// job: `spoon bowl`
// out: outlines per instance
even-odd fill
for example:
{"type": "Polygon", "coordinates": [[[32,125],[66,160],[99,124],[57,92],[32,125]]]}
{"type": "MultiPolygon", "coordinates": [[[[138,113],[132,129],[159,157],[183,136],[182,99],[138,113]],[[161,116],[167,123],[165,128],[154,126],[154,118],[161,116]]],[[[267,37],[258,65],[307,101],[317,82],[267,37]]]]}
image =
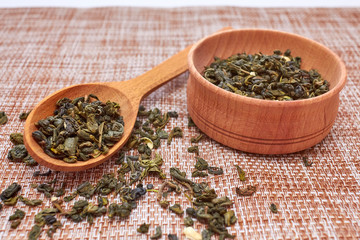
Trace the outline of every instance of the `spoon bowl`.
{"type": "MultiPolygon", "coordinates": [[[[90,83],[71,86],[56,92],[41,101],[38,105],[30,114],[27,119],[25,126],[26,131],[24,137],[26,147],[31,156],[40,164],[55,170],[68,171],[76,171],[91,168],[105,161],[117,152],[117,150],[125,144],[130,135],[137,116],[138,107],[135,103],[139,103],[140,99],[136,99],[130,100],[129,97],[117,88],[115,87],[121,84],[115,83],[90,83]],[[106,155],[102,155],[96,158],[92,158],[87,161],[78,161],[75,163],[70,164],[60,160],[52,158],[46,154],[37,142],[32,138],[31,133],[38,130],[34,123],[49,116],[53,115],[57,101],[65,97],[72,99],[76,98],[76,97],[88,95],[90,93],[95,94],[100,100],[104,101],[110,100],[118,103],[121,107],[120,111],[125,123],[123,137],[115,145],[111,147],[106,155]]],[[[124,83],[124,87],[129,84],[124,83]]]]}

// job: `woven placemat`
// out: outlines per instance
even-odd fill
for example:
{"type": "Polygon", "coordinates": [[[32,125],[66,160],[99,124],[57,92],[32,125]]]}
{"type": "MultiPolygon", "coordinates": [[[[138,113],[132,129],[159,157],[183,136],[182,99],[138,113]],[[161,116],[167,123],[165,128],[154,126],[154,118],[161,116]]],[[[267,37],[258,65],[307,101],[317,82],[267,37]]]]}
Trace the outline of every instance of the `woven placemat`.
{"type": "MultiPolygon", "coordinates": [[[[21,194],[30,198],[39,198],[45,201],[40,207],[29,207],[20,202],[14,207],[5,206],[0,212],[0,239],[25,239],[34,223],[34,217],[41,209],[52,206],[50,201],[30,186],[31,183],[41,183],[57,178],[56,188],[66,182],[66,196],[84,181],[97,182],[103,174],[117,171],[114,158],[90,170],[74,173],[55,172],[50,177],[32,177],[35,170],[46,171],[42,166],[31,167],[8,161],[7,155],[12,146],[9,137],[10,132],[23,132],[24,122],[19,120],[19,113],[31,110],[41,99],[55,91],[69,85],[91,82],[123,81],[138,76],[190,44],[207,35],[227,26],[235,28],[263,28],[280,30],[302,35],[326,45],[343,59],[348,71],[348,83],[340,95],[341,102],[337,119],[329,135],[319,144],[302,152],[286,155],[266,156],[246,153],[229,148],[207,138],[199,143],[200,155],[212,165],[224,168],[224,175],[204,177],[219,196],[227,196],[234,201],[233,209],[238,219],[237,223],[229,228],[229,232],[237,235],[236,239],[360,239],[360,163],[360,99],[360,26],[360,9],[272,9],[225,7],[207,7],[160,9],[126,7],[122,8],[71,9],[60,8],[0,9],[0,111],[5,111],[9,118],[8,124],[0,126],[0,189],[2,190],[15,181],[22,185],[21,194]],[[8,218],[17,208],[27,212],[17,230],[11,230],[8,218]],[[249,197],[238,197],[234,188],[248,185],[258,185],[256,193],[249,197]],[[245,183],[238,180],[235,163],[245,170],[248,179],[245,183]],[[309,167],[304,166],[302,156],[307,156],[314,164],[309,167]],[[274,202],[280,211],[276,214],[272,213],[268,207],[274,202]]],[[[148,239],[155,231],[155,226],[161,226],[163,233],[162,239],[167,239],[167,233],[176,234],[182,240],[183,218],[161,208],[156,200],[156,194],[150,192],[138,201],[138,206],[128,219],[110,219],[106,216],[96,218],[92,227],[85,221],[75,224],[64,217],[58,217],[64,226],[54,234],[54,239],[148,239]],[[143,235],[136,232],[136,227],[145,222],[151,224],[149,234],[143,235]]],[[[178,167],[189,175],[194,169],[195,157],[186,150],[191,145],[190,138],[199,132],[195,128],[187,128],[186,85],[188,73],[184,73],[145,98],[141,103],[148,108],[157,107],[163,111],[178,111],[178,119],[172,119],[165,129],[169,131],[175,126],[182,127],[185,137],[175,139],[169,147],[164,142],[158,150],[164,160],[163,169],[169,179],[169,167],[178,167]]],[[[179,203],[185,208],[190,206],[190,202],[184,195],[169,195],[170,204],[179,203]]],[[[143,183],[153,183],[157,189],[162,182],[156,178],[147,177],[143,183]]],[[[206,226],[197,221],[193,227],[200,233],[206,226]]],[[[110,202],[121,203],[117,196],[109,195],[110,202]]],[[[72,201],[64,208],[71,209],[72,201]]],[[[44,231],[40,238],[47,239],[44,231]]],[[[91,202],[97,203],[94,197],[91,202]]]]}

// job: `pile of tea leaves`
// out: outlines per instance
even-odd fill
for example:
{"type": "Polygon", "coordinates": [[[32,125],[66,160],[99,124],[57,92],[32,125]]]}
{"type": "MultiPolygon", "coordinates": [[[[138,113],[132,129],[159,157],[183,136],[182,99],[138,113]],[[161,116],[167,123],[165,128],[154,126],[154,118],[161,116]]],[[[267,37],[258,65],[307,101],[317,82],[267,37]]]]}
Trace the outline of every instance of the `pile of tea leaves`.
{"type": "Polygon", "coordinates": [[[78,161],[85,161],[91,158],[96,158],[102,154],[106,154],[112,146],[121,139],[124,131],[124,124],[123,117],[119,114],[120,107],[118,103],[108,101],[104,103],[99,100],[97,96],[90,94],[83,97],[79,97],[72,100],[68,98],[60,99],[56,104],[56,109],[54,112],[54,116],[50,116],[45,119],[40,120],[35,124],[39,130],[33,132],[32,136],[42,148],[46,154],[53,158],[62,160],[68,163],[74,163],[78,161]]]}
{"type": "Polygon", "coordinates": [[[221,59],[215,56],[215,61],[205,68],[203,75],[204,78],[213,84],[228,91],[244,96],[260,99],[286,101],[305,99],[315,97],[323,94],[329,91],[329,82],[323,79],[321,75],[316,70],[312,69],[308,71],[301,69],[301,58],[291,56],[291,52],[288,48],[283,54],[280,50],[275,50],[272,55],[266,55],[261,53],[253,54],[240,53],[229,57],[226,59],[221,59]]]}

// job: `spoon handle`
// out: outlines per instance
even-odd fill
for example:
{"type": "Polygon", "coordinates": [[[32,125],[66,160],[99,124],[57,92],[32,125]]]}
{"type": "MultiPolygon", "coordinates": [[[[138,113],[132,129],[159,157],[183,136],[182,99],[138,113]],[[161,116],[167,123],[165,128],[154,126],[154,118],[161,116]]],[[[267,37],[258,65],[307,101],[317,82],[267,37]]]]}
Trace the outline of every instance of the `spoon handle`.
{"type": "Polygon", "coordinates": [[[150,70],[135,78],[126,81],[114,83],[116,82],[112,82],[111,84],[117,85],[116,87],[127,93],[131,98],[137,98],[140,100],[158,88],[172,79],[186,71],[188,69],[187,56],[192,46],[192,44],[163,62],[156,66],[150,70]]]}
{"type": "MultiPolygon", "coordinates": [[[[136,97],[140,100],[155,90],[175,77],[181,74],[187,70],[188,66],[187,57],[192,45],[190,45],[184,49],[163,62],[141,75],[133,79],[128,80],[123,82],[113,83],[111,84],[117,85],[117,88],[121,88],[123,92],[126,91],[128,95],[135,99],[136,97]]],[[[231,27],[225,27],[216,32],[232,29],[231,27]]]]}

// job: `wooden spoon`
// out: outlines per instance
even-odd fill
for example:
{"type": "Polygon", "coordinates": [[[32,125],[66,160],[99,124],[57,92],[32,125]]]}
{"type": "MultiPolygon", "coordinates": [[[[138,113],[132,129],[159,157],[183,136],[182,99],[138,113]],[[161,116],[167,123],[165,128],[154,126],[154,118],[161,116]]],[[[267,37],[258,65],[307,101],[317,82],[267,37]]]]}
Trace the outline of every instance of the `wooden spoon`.
{"type": "MultiPolygon", "coordinates": [[[[26,121],[24,131],[24,141],[26,148],[31,156],[40,164],[55,170],[62,171],[79,171],[91,168],[104,162],[117,152],[127,141],[131,134],[137,115],[140,102],[143,98],[155,90],[175,77],[186,71],[188,67],[187,60],[187,56],[189,51],[192,46],[191,45],[149,71],[133,79],[120,82],[94,83],[80,84],[64,88],[52,94],[41,101],[37,105],[31,112],[26,121]],[[37,130],[35,123],[40,120],[52,115],[57,101],[65,97],[72,99],[82,96],[89,95],[90,93],[95,94],[101,101],[105,102],[108,100],[119,103],[121,107],[121,115],[123,116],[125,124],[123,136],[120,141],[115,144],[106,155],[102,155],[96,158],[91,159],[87,161],[79,161],[75,163],[67,163],[63,161],[52,158],[46,154],[32,136],[32,132],[37,130]]],[[[219,31],[225,30],[231,28],[224,28],[219,31]]]]}

